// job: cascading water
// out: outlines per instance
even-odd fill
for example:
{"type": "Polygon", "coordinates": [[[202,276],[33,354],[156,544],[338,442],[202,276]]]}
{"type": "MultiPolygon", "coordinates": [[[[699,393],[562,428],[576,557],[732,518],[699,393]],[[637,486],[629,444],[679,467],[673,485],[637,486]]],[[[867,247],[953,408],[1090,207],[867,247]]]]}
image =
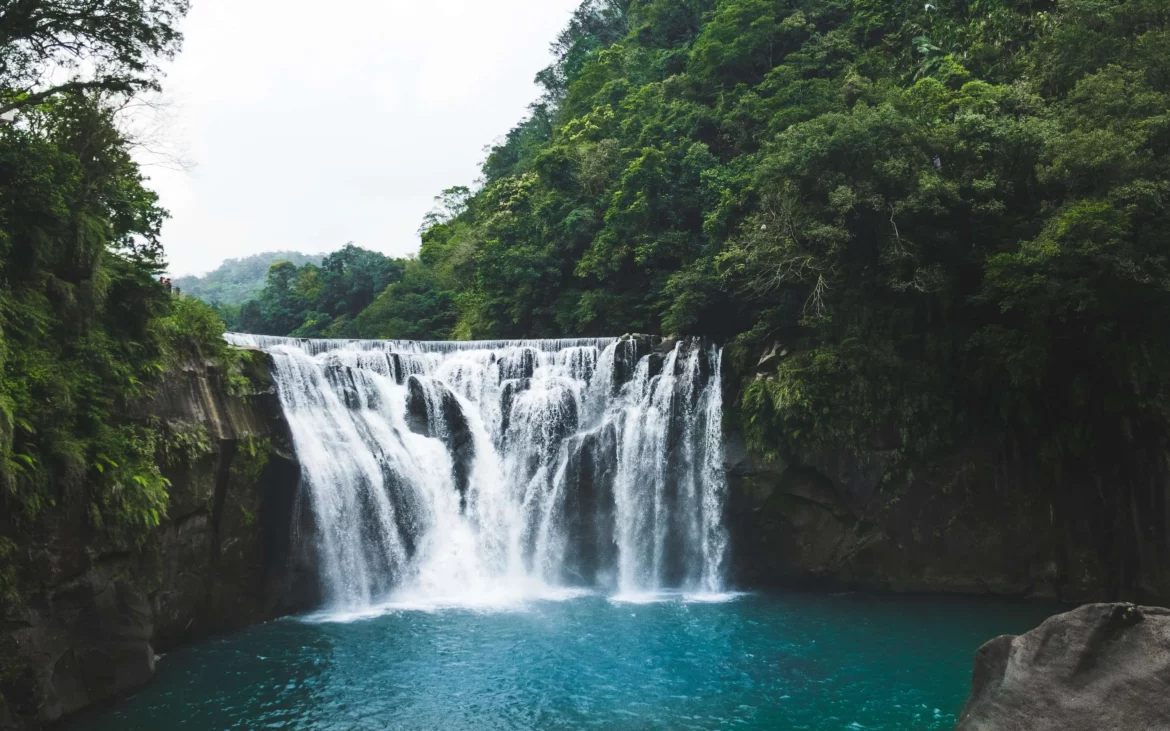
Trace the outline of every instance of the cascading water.
{"type": "Polygon", "coordinates": [[[389,602],[420,601],[432,604],[493,604],[580,588],[616,590],[620,596],[641,596],[674,589],[706,596],[722,591],[727,538],[723,522],[726,485],[722,470],[721,349],[685,340],[666,353],[657,352],[643,338],[463,343],[301,340],[230,334],[230,344],[266,350],[274,361],[274,376],[302,469],[302,482],[314,512],[323,586],[333,608],[355,611],[389,602]]]}

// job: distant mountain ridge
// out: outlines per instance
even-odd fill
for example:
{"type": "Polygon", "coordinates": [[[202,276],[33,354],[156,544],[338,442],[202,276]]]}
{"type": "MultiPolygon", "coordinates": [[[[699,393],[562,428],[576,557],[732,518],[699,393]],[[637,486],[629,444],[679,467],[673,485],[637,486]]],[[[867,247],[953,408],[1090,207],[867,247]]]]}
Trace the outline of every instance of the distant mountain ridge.
{"type": "Polygon", "coordinates": [[[212,304],[239,305],[258,297],[264,288],[270,267],[276,262],[289,262],[299,267],[310,263],[319,266],[326,255],[322,253],[309,255],[292,251],[280,251],[263,253],[244,258],[226,260],[221,266],[206,275],[175,278],[172,282],[186,294],[212,304]]]}

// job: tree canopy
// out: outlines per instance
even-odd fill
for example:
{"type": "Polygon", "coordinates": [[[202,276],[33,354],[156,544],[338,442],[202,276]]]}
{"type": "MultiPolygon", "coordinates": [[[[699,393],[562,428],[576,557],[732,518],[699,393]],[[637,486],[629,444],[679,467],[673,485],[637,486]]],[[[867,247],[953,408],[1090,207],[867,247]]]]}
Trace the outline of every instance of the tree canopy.
{"type": "Polygon", "coordinates": [[[123,93],[157,87],[157,60],[174,56],[183,40],[176,26],[189,8],[188,0],[5,0],[0,6],[0,114],[43,101],[57,95],[85,90],[100,90],[123,93]]]}
{"type": "Polygon", "coordinates": [[[267,281],[258,298],[246,302],[239,310],[238,319],[227,323],[245,332],[303,337],[358,337],[353,321],[390,285],[402,279],[406,263],[350,244],[339,251],[324,257],[319,266],[309,262],[300,267],[289,261],[279,261],[271,265],[267,275],[267,281]]]}
{"type": "MultiPolygon", "coordinates": [[[[863,445],[879,424],[898,425],[906,454],[925,455],[989,430],[1058,464],[1080,457],[1114,465],[1136,447],[1165,441],[1170,343],[1162,326],[1170,309],[1170,213],[1170,18],[1163,0],[962,0],[875,2],[854,0],[587,0],[554,45],[557,62],[537,77],[546,94],[484,161],[482,185],[426,222],[417,278],[428,277],[429,307],[449,306],[438,331],[459,338],[620,334],[631,331],[703,335],[729,342],[742,380],[740,410],[752,445],[775,456],[805,454],[821,445],[863,445]],[[774,370],[756,376],[755,358],[774,342],[785,355],[774,370]]],[[[363,321],[410,311],[404,289],[385,293],[363,321]]]]}

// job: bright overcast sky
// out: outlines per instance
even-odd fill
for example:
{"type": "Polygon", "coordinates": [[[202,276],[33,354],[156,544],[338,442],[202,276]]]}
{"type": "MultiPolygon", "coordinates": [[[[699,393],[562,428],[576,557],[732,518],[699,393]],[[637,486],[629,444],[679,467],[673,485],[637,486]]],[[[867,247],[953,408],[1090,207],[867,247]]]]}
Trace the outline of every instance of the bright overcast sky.
{"type": "Polygon", "coordinates": [[[186,45],[164,79],[165,98],[171,102],[166,142],[194,166],[186,172],[152,165],[146,171],[173,217],[163,229],[172,275],[198,274],[216,268],[224,259],[283,249],[312,253],[335,250],[348,242],[396,256],[418,251],[417,227],[443,188],[474,183],[487,145],[499,139],[522,118],[539,93],[532,78],[552,61],[549,46],[581,0],[240,0],[194,0],[184,27],[186,45]]]}

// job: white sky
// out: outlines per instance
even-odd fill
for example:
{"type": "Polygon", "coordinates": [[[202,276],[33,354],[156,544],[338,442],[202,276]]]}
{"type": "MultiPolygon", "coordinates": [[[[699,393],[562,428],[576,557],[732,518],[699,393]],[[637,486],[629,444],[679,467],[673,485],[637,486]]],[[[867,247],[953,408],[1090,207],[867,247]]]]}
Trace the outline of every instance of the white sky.
{"type": "Polygon", "coordinates": [[[396,256],[418,251],[417,228],[443,188],[474,183],[487,146],[520,121],[539,92],[532,78],[552,61],[549,46],[581,0],[196,0],[184,25],[186,45],[164,80],[164,98],[171,102],[163,142],[194,166],[187,171],[149,164],[146,173],[172,215],[163,232],[172,275],[199,274],[216,268],[223,260],[272,250],[333,251],[348,242],[396,256]]]}

